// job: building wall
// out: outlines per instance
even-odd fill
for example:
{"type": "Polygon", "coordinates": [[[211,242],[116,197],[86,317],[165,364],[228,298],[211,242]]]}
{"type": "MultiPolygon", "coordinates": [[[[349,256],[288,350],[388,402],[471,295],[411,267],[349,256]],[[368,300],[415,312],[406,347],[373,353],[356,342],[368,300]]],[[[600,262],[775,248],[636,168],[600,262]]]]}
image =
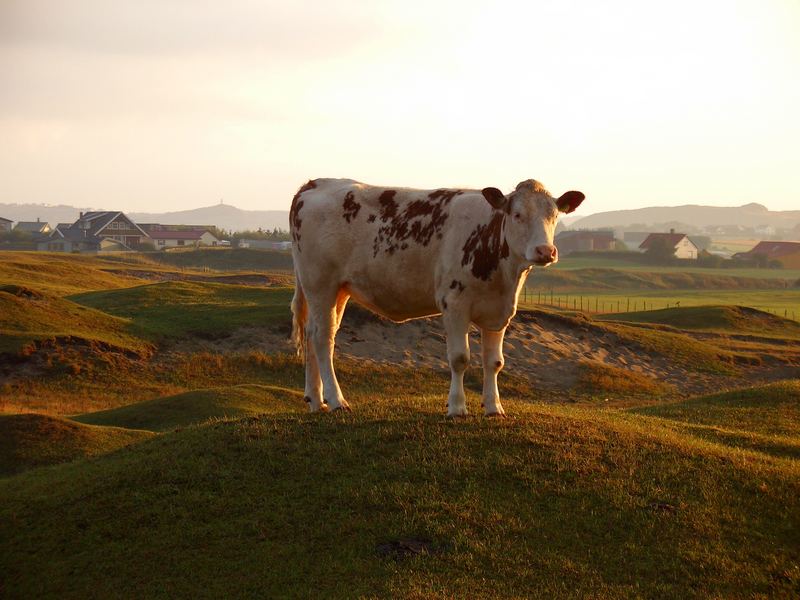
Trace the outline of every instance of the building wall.
{"type": "Polygon", "coordinates": [[[698,251],[696,246],[685,236],[677,245],[675,255],[677,258],[688,259],[698,259],[698,251]]]}
{"type": "Polygon", "coordinates": [[[12,222],[0,221],[0,232],[10,232],[12,229],[12,222]]]}
{"type": "Polygon", "coordinates": [[[800,252],[795,252],[797,253],[787,255],[777,259],[783,266],[785,268],[800,269],[800,252]]]}

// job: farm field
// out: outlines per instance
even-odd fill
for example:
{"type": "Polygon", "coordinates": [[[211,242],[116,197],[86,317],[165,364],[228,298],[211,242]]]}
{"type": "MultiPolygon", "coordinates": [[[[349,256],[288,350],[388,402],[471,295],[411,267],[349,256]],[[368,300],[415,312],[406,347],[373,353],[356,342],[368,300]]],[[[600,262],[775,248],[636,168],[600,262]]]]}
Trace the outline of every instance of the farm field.
{"type": "Polygon", "coordinates": [[[559,259],[558,263],[548,269],[557,270],[566,270],[600,268],[606,268],[633,271],[676,273],[691,273],[732,277],[742,277],[772,279],[783,279],[794,281],[800,279],[800,269],[772,269],[744,268],[734,269],[722,268],[716,269],[710,268],[675,266],[657,266],[636,264],[629,261],[606,258],[593,258],[583,257],[577,258],[565,257],[559,259]]]}
{"type": "MultiPolygon", "coordinates": [[[[443,331],[436,318],[393,325],[351,305],[337,338],[337,371],[352,414],[308,414],[302,398],[303,367],[288,341],[292,281],[285,272],[259,267],[257,250],[236,257],[216,250],[217,270],[182,256],[183,265],[156,263],[145,256],[117,258],[0,253],[0,573],[0,597],[483,597],[797,597],[800,584],[800,324],[764,311],[726,306],[794,290],[750,288],[750,282],[732,281],[738,288],[689,290],[704,305],[603,315],[527,303],[507,331],[500,391],[509,419],[482,418],[479,334],[469,333],[473,358],[466,376],[469,417],[452,421],[444,416],[448,382],[443,331]]],[[[609,271],[581,274],[595,289],[602,280],[630,286],[628,276],[609,271]]],[[[672,281],[657,274],[638,279],[636,285],[668,285],[672,281]]],[[[651,291],[683,298],[685,290],[651,291]]]]}
{"type": "Polygon", "coordinates": [[[562,293],[554,292],[552,306],[549,290],[540,294],[529,287],[527,291],[527,300],[523,300],[522,306],[530,308],[551,306],[568,310],[579,309],[579,303],[583,303],[584,310],[591,313],[620,313],[664,309],[677,306],[690,307],[713,305],[748,306],[796,321],[800,320],[800,288],[789,290],[737,290],[733,291],[719,290],[635,290],[619,293],[600,293],[590,290],[583,292],[562,293]]]}

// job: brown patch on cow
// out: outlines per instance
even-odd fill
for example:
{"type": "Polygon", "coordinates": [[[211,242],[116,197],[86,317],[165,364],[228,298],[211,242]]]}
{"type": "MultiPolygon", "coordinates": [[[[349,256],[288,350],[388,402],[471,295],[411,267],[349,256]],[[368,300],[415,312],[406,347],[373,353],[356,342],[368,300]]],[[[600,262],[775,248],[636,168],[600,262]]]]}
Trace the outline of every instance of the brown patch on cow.
{"type": "Polygon", "coordinates": [[[373,244],[373,257],[382,249],[390,255],[398,250],[406,250],[412,242],[426,247],[435,235],[439,240],[442,236],[441,231],[448,217],[447,208],[452,198],[462,193],[462,190],[437,190],[430,193],[426,199],[415,200],[405,204],[402,209],[394,199],[396,190],[386,190],[379,196],[381,222],[385,224],[380,228],[373,244]]]}
{"type": "Polygon", "coordinates": [[[509,246],[503,236],[503,224],[505,217],[504,213],[495,211],[487,224],[477,226],[470,235],[463,247],[462,267],[471,263],[471,272],[477,278],[483,280],[489,280],[492,274],[499,266],[501,260],[509,256],[509,246]]]}
{"type": "Polygon", "coordinates": [[[371,223],[375,222],[376,218],[376,215],[374,214],[370,214],[367,219],[367,223],[371,223]]]}
{"type": "Polygon", "coordinates": [[[348,191],[344,198],[343,207],[343,216],[349,224],[354,217],[356,217],[361,208],[361,204],[355,201],[354,195],[353,191],[348,191]]]}
{"type": "Polygon", "coordinates": [[[459,293],[462,292],[465,288],[464,284],[460,281],[456,280],[453,280],[450,285],[450,289],[458,289],[459,293]]]}
{"type": "Polygon", "coordinates": [[[301,198],[302,194],[317,187],[315,180],[310,180],[300,188],[294,196],[289,213],[289,219],[291,234],[298,251],[300,251],[300,230],[302,222],[299,216],[300,211],[305,203],[301,198]]]}
{"type": "Polygon", "coordinates": [[[383,223],[390,219],[395,217],[397,212],[397,203],[393,200],[396,194],[396,190],[384,190],[379,197],[379,201],[381,208],[381,219],[383,223]]]}
{"type": "Polygon", "coordinates": [[[441,305],[444,310],[448,309],[448,305],[445,297],[442,297],[441,301],[441,305]]]}

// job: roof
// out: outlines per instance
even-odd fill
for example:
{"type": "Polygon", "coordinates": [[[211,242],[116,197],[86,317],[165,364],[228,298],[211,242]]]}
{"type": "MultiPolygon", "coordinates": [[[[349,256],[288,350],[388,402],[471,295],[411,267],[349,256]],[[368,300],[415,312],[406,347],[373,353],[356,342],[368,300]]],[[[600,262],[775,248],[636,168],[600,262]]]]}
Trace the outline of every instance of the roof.
{"type": "Polygon", "coordinates": [[[49,228],[49,224],[47,222],[37,221],[28,222],[24,221],[19,221],[14,229],[20,231],[37,232],[41,232],[45,227],[49,228]]]}
{"type": "Polygon", "coordinates": [[[0,217],[0,221],[9,222],[9,223],[14,221],[10,220],[12,219],[7,219],[2,217],[0,217]]]}
{"type": "MultiPolygon", "coordinates": [[[[149,235],[145,231],[129,218],[120,211],[92,211],[83,213],[81,217],[74,223],[68,226],[71,229],[75,229],[81,232],[87,231],[88,236],[96,236],[108,225],[118,217],[122,216],[145,236],[149,235]],[[81,227],[82,222],[88,225],[88,227],[81,227]]],[[[59,226],[60,231],[66,231],[59,226]]]]}
{"type": "Polygon", "coordinates": [[[640,249],[647,249],[656,239],[663,239],[672,247],[677,246],[680,241],[687,237],[686,234],[680,233],[651,233],[639,246],[640,249]]]}
{"type": "Polygon", "coordinates": [[[741,254],[762,254],[772,258],[777,258],[794,254],[800,252],[800,242],[786,241],[762,241],[749,251],[741,254]]]}
{"type": "Polygon", "coordinates": [[[198,240],[206,233],[211,233],[206,230],[192,230],[170,231],[150,230],[148,233],[149,237],[155,239],[198,240]]]}

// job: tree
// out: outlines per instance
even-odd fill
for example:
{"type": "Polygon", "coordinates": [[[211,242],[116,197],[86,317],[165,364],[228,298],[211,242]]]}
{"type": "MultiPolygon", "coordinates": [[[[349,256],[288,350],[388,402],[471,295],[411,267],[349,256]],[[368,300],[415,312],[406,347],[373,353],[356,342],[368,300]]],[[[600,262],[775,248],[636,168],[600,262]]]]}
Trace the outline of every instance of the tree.
{"type": "Polygon", "coordinates": [[[663,264],[671,262],[675,257],[675,246],[666,239],[662,237],[657,237],[652,239],[645,252],[649,262],[657,264],[663,264]]]}

